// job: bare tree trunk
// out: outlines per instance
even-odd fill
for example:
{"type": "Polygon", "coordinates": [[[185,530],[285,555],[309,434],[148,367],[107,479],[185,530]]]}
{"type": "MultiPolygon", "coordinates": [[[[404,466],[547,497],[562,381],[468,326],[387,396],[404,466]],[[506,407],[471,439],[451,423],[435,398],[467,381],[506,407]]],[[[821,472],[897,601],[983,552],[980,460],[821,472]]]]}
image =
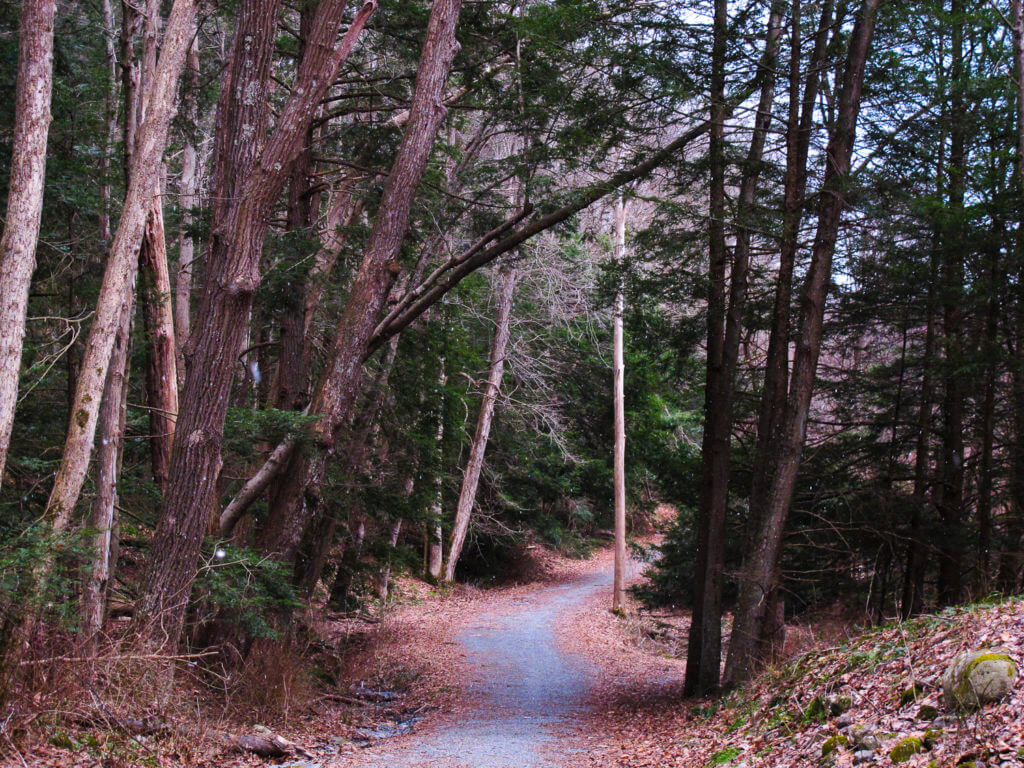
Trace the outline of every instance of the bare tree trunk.
{"type": "Polygon", "coordinates": [[[178,381],[173,312],[161,196],[158,194],[154,199],[146,225],[140,256],[140,271],[144,281],[142,300],[147,362],[145,380],[149,418],[152,475],[162,493],[166,493],[169,476],[170,459],[178,407],[178,381]]]}
{"type": "Polygon", "coordinates": [[[221,465],[221,438],[239,351],[246,336],[269,215],[286,182],[293,162],[302,150],[307,130],[319,105],[376,6],[372,0],[363,6],[342,38],[337,40],[346,10],[346,0],[323,0],[317,7],[309,48],[270,137],[263,141],[270,113],[267,98],[280,2],[243,2],[228,74],[230,86],[223,89],[218,111],[217,148],[218,161],[211,243],[204,286],[193,336],[171,462],[170,480],[153,541],[153,553],[145,573],[138,617],[149,639],[166,648],[175,648],[180,636],[185,607],[196,570],[203,535],[216,502],[216,488],[221,465]]]}
{"type": "MultiPolygon", "coordinates": [[[[304,406],[308,398],[308,368],[305,354],[308,348],[305,338],[306,321],[304,304],[297,303],[284,312],[279,329],[277,366],[268,398],[276,409],[291,410],[304,406]]],[[[313,156],[314,130],[312,121],[307,125],[302,147],[292,166],[288,186],[288,199],[285,229],[294,236],[305,237],[313,234],[319,209],[320,197],[313,184],[314,161],[313,156]]],[[[300,11],[299,54],[300,62],[307,54],[311,28],[314,19],[315,5],[306,3],[300,11]]],[[[317,276],[311,275],[309,283],[318,282],[317,276]]]]}
{"type": "MultiPolygon", "coordinates": [[[[175,301],[174,305],[176,370],[179,390],[184,385],[185,367],[184,348],[189,339],[191,314],[191,301],[196,245],[191,229],[194,225],[194,210],[199,206],[200,172],[196,142],[189,133],[182,151],[182,170],[179,195],[179,205],[181,209],[181,224],[179,234],[179,255],[175,286],[175,301]]],[[[195,127],[198,123],[198,98],[200,67],[198,48],[198,38],[194,32],[186,59],[186,89],[183,95],[183,110],[188,126],[195,127]]]]}
{"type": "Polygon", "coordinates": [[[115,20],[112,0],[102,0],[101,7],[105,44],[105,60],[109,75],[107,90],[104,99],[104,113],[106,128],[103,153],[100,163],[100,185],[99,189],[101,205],[99,220],[100,237],[107,247],[111,238],[110,222],[111,204],[111,159],[119,129],[117,115],[118,91],[115,20]]]}
{"type": "MultiPolygon", "coordinates": [[[[443,570],[444,558],[442,517],[443,511],[443,477],[439,467],[435,479],[435,494],[430,510],[430,515],[427,525],[428,540],[427,545],[427,558],[426,567],[429,577],[436,580],[440,578],[443,570]]],[[[438,455],[442,454],[445,427],[444,414],[444,396],[442,395],[441,407],[438,416],[438,426],[435,442],[438,455]]],[[[440,369],[439,391],[444,392],[447,382],[445,361],[442,357],[440,369]]]]}
{"type": "Polygon", "coordinates": [[[707,342],[701,489],[699,500],[692,618],[689,632],[684,693],[688,696],[702,696],[719,688],[721,651],[721,604],[724,573],[724,544],[726,499],[719,498],[728,488],[728,458],[720,453],[728,450],[728,428],[719,409],[724,395],[724,361],[727,255],[724,224],[726,204],[725,181],[725,76],[728,27],[728,0],[715,0],[711,74],[709,216],[709,283],[707,301],[707,342]],[[726,440],[720,439],[724,429],[726,440]]]}
{"type": "Polygon", "coordinates": [[[96,652],[106,613],[108,585],[112,572],[111,555],[115,545],[114,538],[117,521],[118,480],[120,472],[125,428],[131,340],[132,312],[121,319],[105,387],[99,419],[100,446],[97,452],[97,465],[96,494],[93,501],[91,523],[93,538],[92,564],[83,589],[82,627],[92,653],[96,652]]]}
{"type": "MultiPolygon", "coordinates": [[[[1013,423],[1013,435],[1010,447],[1011,472],[1009,486],[1010,501],[1006,526],[1006,546],[1000,557],[998,573],[998,585],[1003,594],[1016,594],[1019,585],[1021,566],[1024,561],[1021,548],[1024,531],[1024,268],[1018,268],[1014,320],[1016,348],[1012,368],[1011,382],[1013,423]]],[[[1024,3],[1020,0],[1011,0],[1014,53],[1014,71],[1017,88],[1016,112],[1018,195],[1024,193],[1024,3]]],[[[1018,236],[1016,247],[1018,262],[1022,245],[1018,236]]]]}
{"type": "Polygon", "coordinates": [[[938,546],[939,556],[938,600],[941,605],[955,604],[962,598],[962,562],[966,545],[963,525],[965,465],[963,430],[965,400],[963,376],[960,372],[964,354],[963,324],[964,246],[963,218],[966,180],[966,116],[963,92],[964,84],[964,24],[962,0],[951,0],[950,151],[948,175],[949,185],[948,196],[953,220],[943,230],[941,280],[945,370],[941,461],[939,467],[941,493],[938,504],[942,528],[938,546]]]}
{"type": "Polygon", "coordinates": [[[845,201],[843,190],[848,175],[855,137],[865,69],[873,35],[879,0],[864,0],[853,29],[838,105],[837,122],[829,141],[825,175],[818,213],[818,227],[802,298],[800,337],[795,360],[783,435],[776,448],[777,459],[760,535],[739,592],[730,649],[729,669],[733,672],[729,680],[733,684],[748,681],[753,671],[756,643],[761,634],[766,605],[765,598],[774,588],[785,525],[792,499],[806,435],[807,420],[821,344],[825,306],[831,275],[832,260],[845,201]]]}
{"type": "MultiPolygon", "coordinates": [[[[723,307],[724,323],[719,319],[714,330],[722,335],[714,346],[720,356],[719,365],[709,368],[707,395],[702,497],[702,513],[708,525],[709,566],[724,567],[724,554],[718,551],[712,558],[711,543],[720,550],[724,547],[724,529],[728,508],[735,381],[744,309],[746,304],[751,251],[751,222],[767,133],[771,122],[774,97],[776,64],[784,4],[776,0],[771,8],[759,72],[761,91],[748,154],[744,166],[737,204],[738,223],[732,264],[727,308],[723,307]]],[[[694,693],[706,693],[718,686],[718,666],[700,673],[693,679],[694,693]]],[[[718,573],[711,582],[721,589],[723,576],[718,573]]],[[[721,597],[712,600],[720,614],[721,597]]],[[[721,258],[727,259],[723,242],[716,245],[722,249],[721,258]]],[[[724,185],[724,176],[715,182],[724,185]]],[[[720,664],[720,639],[717,660],[720,664]]],[[[724,100],[724,92],[717,95],[724,100]]]]}
{"type": "Polygon", "coordinates": [[[18,69],[15,97],[10,180],[5,222],[0,244],[0,485],[3,479],[16,405],[30,284],[36,261],[35,256],[41,221],[52,86],[54,21],[56,8],[56,0],[24,0],[21,5],[18,69]]]}
{"type": "MultiPolygon", "coordinates": [[[[625,437],[624,380],[624,298],[621,284],[616,294],[613,315],[613,396],[614,424],[613,473],[614,495],[614,522],[615,542],[612,611],[620,614],[625,611],[625,587],[627,560],[626,538],[625,437]]],[[[626,204],[621,195],[616,201],[614,215],[615,237],[615,263],[621,266],[624,262],[625,246],[626,204]]]]}
{"type": "Polygon", "coordinates": [[[147,88],[148,102],[146,117],[138,131],[127,193],[118,229],[113,241],[79,375],[61,463],[47,506],[46,516],[56,533],[65,529],[78,498],[90,459],[101,398],[121,318],[133,300],[138,264],[138,253],[159,175],[168,127],[174,111],[178,81],[183,66],[196,9],[194,0],[174,0],[152,84],[147,88]]]}
{"type": "Polygon", "coordinates": [[[491,346],[488,374],[475,433],[465,471],[455,514],[444,572],[444,580],[450,582],[454,580],[457,565],[468,531],[484,460],[495,409],[500,389],[511,326],[511,316],[517,275],[514,267],[506,266],[500,273],[500,288],[497,293],[497,305],[495,321],[495,331],[491,346]]]}
{"type": "MultiPolygon", "coordinates": [[[[1003,282],[999,263],[1000,249],[993,246],[985,282],[989,293],[984,314],[985,326],[982,352],[987,360],[985,373],[984,396],[981,414],[981,459],[979,469],[977,490],[978,544],[977,555],[979,584],[977,592],[979,597],[988,593],[993,585],[992,560],[993,530],[993,490],[994,450],[996,419],[996,390],[998,385],[999,371],[995,356],[999,354],[998,325],[1001,310],[997,286],[1003,282]]],[[[1005,233],[1001,223],[996,221],[996,234],[1002,240],[1005,233]]]]}
{"type": "Polygon", "coordinates": [[[901,617],[905,620],[922,611],[925,563],[925,546],[923,538],[923,514],[930,502],[929,491],[930,440],[934,393],[933,373],[935,350],[935,286],[938,265],[937,250],[933,250],[930,267],[926,305],[926,324],[923,369],[916,435],[913,496],[906,567],[900,610],[901,617]]]}

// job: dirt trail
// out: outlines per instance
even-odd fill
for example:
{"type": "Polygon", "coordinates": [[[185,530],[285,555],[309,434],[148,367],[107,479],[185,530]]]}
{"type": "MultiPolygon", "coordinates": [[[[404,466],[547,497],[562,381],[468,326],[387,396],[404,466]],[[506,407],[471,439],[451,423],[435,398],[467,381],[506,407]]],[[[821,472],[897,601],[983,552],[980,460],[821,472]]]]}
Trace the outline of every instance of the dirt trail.
{"type": "Polygon", "coordinates": [[[592,678],[597,671],[587,660],[560,650],[555,628],[602,590],[610,589],[612,576],[609,569],[537,591],[516,599],[511,606],[477,615],[455,636],[464,649],[472,678],[467,694],[473,706],[455,722],[445,722],[401,738],[386,741],[365,750],[358,764],[377,768],[418,766],[488,768],[541,768],[558,765],[569,751],[568,737],[582,726],[580,715],[585,711],[592,678]]]}

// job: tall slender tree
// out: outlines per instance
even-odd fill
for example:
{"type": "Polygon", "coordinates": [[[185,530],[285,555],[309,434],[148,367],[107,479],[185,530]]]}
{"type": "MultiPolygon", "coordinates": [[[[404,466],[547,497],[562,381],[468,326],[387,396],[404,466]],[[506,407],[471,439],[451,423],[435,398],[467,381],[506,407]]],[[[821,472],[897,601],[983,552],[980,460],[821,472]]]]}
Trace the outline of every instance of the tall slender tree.
{"type": "Polygon", "coordinates": [[[25,0],[21,6],[18,65],[14,110],[15,114],[9,190],[5,222],[0,242],[0,485],[3,480],[15,412],[30,285],[35,266],[42,211],[53,80],[53,46],[56,0],[25,0]]]}

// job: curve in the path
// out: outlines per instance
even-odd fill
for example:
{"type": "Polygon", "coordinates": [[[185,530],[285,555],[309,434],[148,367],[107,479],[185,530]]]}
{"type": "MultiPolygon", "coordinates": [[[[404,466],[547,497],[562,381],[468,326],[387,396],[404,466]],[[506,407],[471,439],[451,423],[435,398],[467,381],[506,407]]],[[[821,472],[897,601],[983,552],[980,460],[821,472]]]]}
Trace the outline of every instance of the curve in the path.
{"type": "Polygon", "coordinates": [[[467,652],[467,661],[474,677],[467,693],[476,707],[459,721],[401,740],[404,744],[382,744],[369,749],[375,767],[411,768],[415,766],[489,768],[541,768],[558,765],[554,758],[560,731],[571,728],[587,704],[589,666],[584,659],[572,658],[558,648],[555,629],[565,616],[592,597],[596,590],[610,588],[611,575],[603,572],[571,583],[545,589],[521,599],[516,610],[482,614],[457,636],[467,652]]]}

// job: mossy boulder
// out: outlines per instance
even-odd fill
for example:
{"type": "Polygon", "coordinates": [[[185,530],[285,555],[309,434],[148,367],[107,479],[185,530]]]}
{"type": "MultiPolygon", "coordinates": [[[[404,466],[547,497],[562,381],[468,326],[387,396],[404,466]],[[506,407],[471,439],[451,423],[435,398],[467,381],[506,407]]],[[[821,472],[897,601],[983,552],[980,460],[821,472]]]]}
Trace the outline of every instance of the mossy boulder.
{"type": "Polygon", "coordinates": [[[937,707],[929,704],[924,704],[919,709],[916,717],[918,720],[933,721],[939,717],[939,711],[937,707]]]}
{"type": "Polygon", "coordinates": [[[1002,649],[985,649],[962,654],[956,657],[944,675],[942,681],[944,700],[948,707],[960,711],[976,709],[987,703],[999,701],[1009,694],[1016,682],[1017,676],[1017,667],[1015,661],[1002,649]]]}
{"type": "Polygon", "coordinates": [[[921,738],[912,736],[899,740],[890,751],[889,755],[893,763],[900,763],[905,762],[915,755],[925,750],[925,745],[921,738]]]}

